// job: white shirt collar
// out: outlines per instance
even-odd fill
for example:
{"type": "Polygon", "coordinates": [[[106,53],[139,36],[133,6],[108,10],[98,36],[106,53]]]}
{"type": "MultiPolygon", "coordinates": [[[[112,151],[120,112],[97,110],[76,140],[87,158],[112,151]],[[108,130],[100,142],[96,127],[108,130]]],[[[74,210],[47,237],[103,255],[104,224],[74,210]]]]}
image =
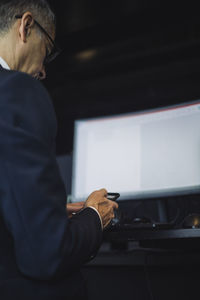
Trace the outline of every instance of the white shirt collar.
{"type": "Polygon", "coordinates": [[[0,65],[5,69],[10,70],[10,68],[6,62],[1,56],[0,59],[0,65]]]}

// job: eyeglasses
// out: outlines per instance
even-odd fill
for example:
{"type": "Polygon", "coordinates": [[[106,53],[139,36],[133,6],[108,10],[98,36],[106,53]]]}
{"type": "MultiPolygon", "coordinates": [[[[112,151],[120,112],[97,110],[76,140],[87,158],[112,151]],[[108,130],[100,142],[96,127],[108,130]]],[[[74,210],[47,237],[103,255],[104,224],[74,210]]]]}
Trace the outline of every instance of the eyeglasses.
{"type": "MultiPolygon", "coordinates": [[[[34,19],[35,24],[38,26],[41,31],[45,34],[49,41],[52,47],[51,46],[51,50],[49,54],[48,51],[49,53],[48,49],[46,52],[46,56],[44,60],[44,63],[45,65],[49,63],[57,57],[61,52],[61,51],[60,47],[56,45],[56,44],[44,28],[34,19]]],[[[20,19],[24,16],[22,15],[16,15],[15,17],[16,19],[20,19]]]]}

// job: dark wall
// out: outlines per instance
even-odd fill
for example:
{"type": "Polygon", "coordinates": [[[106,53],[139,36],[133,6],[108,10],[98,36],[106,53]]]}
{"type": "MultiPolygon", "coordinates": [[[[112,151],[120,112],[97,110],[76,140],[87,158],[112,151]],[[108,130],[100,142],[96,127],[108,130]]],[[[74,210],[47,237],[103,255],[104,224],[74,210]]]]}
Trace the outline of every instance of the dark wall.
{"type": "Polygon", "coordinates": [[[56,11],[58,19],[57,39],[63,50],[60,56],[47,69],[48,76],[45,83],[53,99],[58,120],[57,154],[71,154],[73,147],[73,127],[74,119],[134,111],[188,101],[200,98],[200,21],[197,8],[191,5],[184,6],[176,1],[172,3],[165,1],[161,5],[159,1],[110,1],[72,0],[74,1],[59,2],[51,1],[56,11]]]}
{"type": "MultiPolygon", "coordinates": [[[[52,97],[58,120],[57,154],[71,155],[73,148],[73,125],[75,119],[135,111],[163,106],[200,99],[200,23],[199,10],[191,3],[185,4],[179,1],[155,1],[128,0],[114,1],[108,0],[98,1],[85,0],[55,1],[51,1],[58,15],[58,29],[57,39],[64,50],[58,59],[47,68],[48,77],[45,83],[52,97]]],[[[148,275],[143,264],[129,265],[123,266],[105,265],[87,266],[83,269],[89,290],[89,299],[125,299],[144,300],[190,299],[198,295],[199,269],[200,263],[194,260],[192,264],[187,264],[184,259],[178,264],[167,266],[166,261],[170,262],[171,256],[168,260],[164,259],[160,265],[152,265],[148,267],[148,275]]],[[[192,212],[200,212],[199,195],[172,199],[165,199],[168,219],[179,224],[185,215],[192,212]]],[[[157,202],[153,201],[139,203],[135,202],[120,204],[121,209],[132,217],[144,214],[158,222],[159,218],[157,202]]],[[[154,261],[158,259],[159,255],[155,254],[154,261]]],[[[125,252],[119,259],[127,255],[125,252]]]]}

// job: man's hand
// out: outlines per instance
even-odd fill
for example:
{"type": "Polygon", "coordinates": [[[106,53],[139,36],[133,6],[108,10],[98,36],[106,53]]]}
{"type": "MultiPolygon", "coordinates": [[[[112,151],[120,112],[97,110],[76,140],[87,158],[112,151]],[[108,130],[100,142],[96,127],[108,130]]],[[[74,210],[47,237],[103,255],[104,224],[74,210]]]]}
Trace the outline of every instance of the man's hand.
{"type": "Polygon", "coordinates": [[[116,209],[118,208],[118,204],[115,202],[107,199],[107,190],[103,189],[96,191],[91,194],[90,195],[85,203],[85,207],[91,206],[95,208],[99,213],[102,219],[103,227],[105,228],[114,217],[114,209],[116,209]]]}
{"type": "Polygon", "coordinates": [[[84,206],[85,202],[78,202],[74,203],[70,203],[66,205],[67,213],[68,213],[68,217],[72,217],[73,212],[74,213],[78,213],[77,212],[84,208],[84,206]]]}

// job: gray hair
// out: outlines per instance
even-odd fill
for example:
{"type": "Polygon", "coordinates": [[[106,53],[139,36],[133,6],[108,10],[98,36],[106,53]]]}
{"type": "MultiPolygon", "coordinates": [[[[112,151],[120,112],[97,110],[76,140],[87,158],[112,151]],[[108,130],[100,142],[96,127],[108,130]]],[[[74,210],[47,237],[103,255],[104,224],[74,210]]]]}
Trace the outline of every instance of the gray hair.
{"type": "Polygon", "coordinates": [[[42,25],[47,31],[47,32],[51,32],[55,28],[56,24],[56,19],[54,14],[46,0],[0,0],[0,36],[6,34],[11,28],[16,21],[15,15],[21,15],[26,12],[28,11],[32,13],[34,19],[42,25]]]}

